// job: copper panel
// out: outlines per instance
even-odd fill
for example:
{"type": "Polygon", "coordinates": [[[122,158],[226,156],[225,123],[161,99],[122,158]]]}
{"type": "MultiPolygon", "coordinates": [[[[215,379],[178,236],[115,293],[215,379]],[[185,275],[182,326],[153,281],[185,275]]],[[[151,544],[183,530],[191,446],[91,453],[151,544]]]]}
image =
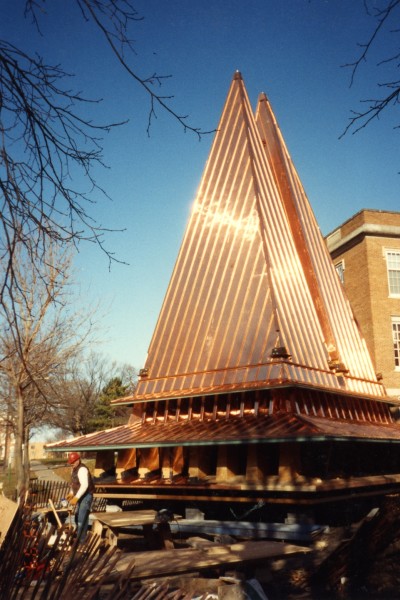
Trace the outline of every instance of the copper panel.
{"type": "MultiPolygon", "coordinates": [[[[353,377],[361,379],[376,379],[373,366],[363,338],[360,334],[342,285],[339,280],[324,240],[321,235],[309,202],[288,152],[283,138],[265,94],[260,96],[256,114],[256,119],[268,158],[273,170],[276,182],[281,191],[280,195],[288,216],[288,225],[291,229],[299,257],[302,264],[324,336],[324,342],[329,350],[337,353],[338,360],[342,361],[353,377]]],[[[363,382],[354,380],[349,389],[364,392],[363,382]]],[[[303,336],[306,340],[306,330],[303,336]]]]}
{"type": "Polygon", "coordinates": [[[309,204],[267,100],[262,96],[254,118],[241,76],[237,73],[232,82],[167,292],[151,342],[145,367],[148,375],[140,378],[134,400],[180,397],[267,387],[289,381],[315,387],[380,397],[385,395],[383,386],[376,380],[371,361],[336,274],[309,204]],[[292,357],[288,360],[271,360],[271,351],[276,346],[284,346],[292,357]],[[338,377],[331,365],[341,365],[347,372],[338,377]]]}
{"type": "Polygon", "coordinates": [[[191,445],[199,446],[212,444],[252,442],[312,441],[317,441],[333,439],[340,440],[400,441],[400,428],[394,424],[380,424],[334,419],[312,416],[288,414],[276,414],[265,416],[256,416],[233,417],[216,420],[190,420],[148,423],[122,426],[113,430],[99,432],[71,440],[47,445],[48,449],[68,450],[70,448],[88,450],[133,448],[160,446],[191,445]]]}

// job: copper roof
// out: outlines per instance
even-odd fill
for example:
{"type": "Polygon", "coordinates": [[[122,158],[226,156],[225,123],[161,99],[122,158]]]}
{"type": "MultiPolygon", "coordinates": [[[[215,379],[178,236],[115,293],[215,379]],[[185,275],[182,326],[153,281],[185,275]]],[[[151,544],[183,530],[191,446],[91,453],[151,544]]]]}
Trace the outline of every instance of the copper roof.
{"type": "Polygon", "coordinates": [[[154,404],[156,415],[158,402],[183,402],[188,417],[192,401],[220,398],[226,413],[224,418],[205,419],[148,419],[145,407],[141,420],[121,427],[49,446],[58,449],[91,449],[225,443],[336,439],[400,440],[400,429],[391,418],[383,385],[377,380],[365,342],[358,328],[310,206],[266,96],[260,95],[255,117],[252,112],[241,75],[237,72],[232,82],[149,349],[148,356],[134,395],[114,403],[136,403],[137,415],[147,403],[154,404]],[[256,414],[257,398],[253,404],[254,414],[235,417],[228,410],[229,396],[251,394],[263,396],[285,394],[285,388],[294,390],[293,397],[286,395],[280,410],[256,414]],[[303,392],[309,395],[307,400],[301,400],[303,392]]]}
{"type": "Polygon", "coordinates": [[[179,445],[186,446],[194,445],[199,446],[221,444],[234,444],[246,442],[263,443],[290,441],[319,441],[334,440],[375,441],[400,440],[400,428],[394,424],[383,424],[324,418],[320,417],[282,413],[277,415],[233,417],[216,420],[211,419],[174,421],[166,423],[162,421],[130,424],[105,431],[97,432],[62,442],[47,445],[47,449],[71,449],[84,451],[99,450],[112,447],[114,449],[150,447],[155,446],[162,447],[179,445]]]}
{"type": "Polygon", "coordinates": [[[252,386],[263,387],[285,380],[331,389],[343,390],[375,396],[385,396],[384,386],[377,382],[370,357],[332,263],[308,201],[266,97],[262,95],[254,118],[241,75],[237,73],[232,82],[214,141],[150,346],[144,370],[134,397],[134,401],[209,393],[252,386]],[[292,358],[270,359],[273,347],[285,347],[292,358]],[[337,369],[345,373],[343,378],[336,377],[337,369]]]}

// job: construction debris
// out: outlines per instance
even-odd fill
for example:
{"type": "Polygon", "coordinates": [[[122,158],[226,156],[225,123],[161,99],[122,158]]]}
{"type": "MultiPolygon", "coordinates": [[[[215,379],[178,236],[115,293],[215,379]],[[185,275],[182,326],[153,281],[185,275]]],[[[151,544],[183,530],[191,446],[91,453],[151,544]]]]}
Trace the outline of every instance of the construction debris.
{"type": "MultiPolygon", "coordinates": [[[[94,598],[105,580],[114,569],[121,552],[113,547],[101,548],[99,537],[91,534],[85,544],[79,545],[73,529],[61,527],[57,530],[55,542],[49,542],[54,533],[54,527],[48,523],[41,513],[35,513],[31,505],[25,504],[18,507],[12,523],[7,532],[0,554],[0,597],[9,600],[17,598],[44,600],[70,598],[79,593],[80,600],[89,600],[94,598]]],[[[111,598],[116,599],[115,589],[122,590],[128,581],[127,575],[134,566],[129,563],[125,572],[120,574],[115,582],[111,598]]]]}
{"type": "Polygon", "coordinates": [[[323,589],[327,592],[344,593],[344,588],[350,597],[357,597],[361,590],[366,590],[368,586],[368,577],[373,572],[374,564],[378,558],[394,541],[400,537],[400,495],[391,495],[386,497],[379,510],[373,511],[353,529],[355,529],[348,538],[343,540],[336,548],[319,566],[312,578],[312,584],[318,589],[323,589]]]}
{"type": "MultiPolygon", "coordinates": [[[[147,548],[144,533],[111,543],[102,530],[98,534],[92,530],[84,544],[79,544],[69,520],[60,525],[46,517],[54,512],[51,508],[46,512],[27,502],[17,505],[0,550],[0,597],[9,600],[69,600],[75,596],[82,600],[284,600],[357,599],[367,597],[381,600],[400,598],[400,577],[398,567],[400,559],[400,499],[398,495],[386,496],[382,505],[357,523],[333,528],[320,528],[307,547],[270,540],[247,540],[224,534],[218,539],[199,533],[193,538],[176,535],[171,536],[171,547],[156,550],[147,548]],[[141,550],[137,551],[137,541],[142,540],[141,550]]],[[[114,517],[125,525],[133,511],[118,511],[114,517]]],[[[143,521],[143,511],[138,511],[136,522],[143,521]]],[[[110,526],[110,513],[104,513],[104,518],[110,526]]],[[[160,523],[155,510],[154,528],[160,523]]]]}

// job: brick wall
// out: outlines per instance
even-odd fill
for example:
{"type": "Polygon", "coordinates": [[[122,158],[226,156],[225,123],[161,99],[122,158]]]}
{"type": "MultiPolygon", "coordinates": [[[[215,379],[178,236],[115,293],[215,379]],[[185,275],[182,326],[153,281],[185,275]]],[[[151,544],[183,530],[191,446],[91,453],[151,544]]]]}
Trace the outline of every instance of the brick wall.
{"type": "Polygon", "coordinates": [[[344,286],[355,316],[365,339],[377,372],[382,372],[383,381],[390,395],[400,395],[400,371],[395,370],[393,346],[391,316],[400,316],[400,298],[389,297],[385,249],[395,249],[400,251],[400,213],[380,211],[367,210],[359,212],[334,232],[335,251],[330,251],[335,265],[344,260],[344,286]],[[364,227],[366,231],[349,241],[353,233],[364,227]],[[368,230],[368,225],[379,226],[373,233],[368,230]],[[382,235],[379,235],[379,228],[382,228],[382,235]],[[343,247],[339,244],[343,240],[343,247]]]}

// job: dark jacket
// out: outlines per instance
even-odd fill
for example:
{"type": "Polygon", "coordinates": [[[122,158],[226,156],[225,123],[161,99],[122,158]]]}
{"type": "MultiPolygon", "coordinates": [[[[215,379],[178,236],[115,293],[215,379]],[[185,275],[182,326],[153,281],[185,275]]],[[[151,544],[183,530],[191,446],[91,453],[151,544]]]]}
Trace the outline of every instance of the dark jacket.
{"type": "Polygon", "coordinates": [[[72,470],[71,477],[71,488],[75,496],[79,490],[81,485],[79,480],[78,473],[79,469],[83,468],[87,470],[88,480],[88,488],[82,497],[89,493],[93,494],[95,488],[92,477],[88,468],[84,464],[80,463],[77,467],[72,470]]]}

